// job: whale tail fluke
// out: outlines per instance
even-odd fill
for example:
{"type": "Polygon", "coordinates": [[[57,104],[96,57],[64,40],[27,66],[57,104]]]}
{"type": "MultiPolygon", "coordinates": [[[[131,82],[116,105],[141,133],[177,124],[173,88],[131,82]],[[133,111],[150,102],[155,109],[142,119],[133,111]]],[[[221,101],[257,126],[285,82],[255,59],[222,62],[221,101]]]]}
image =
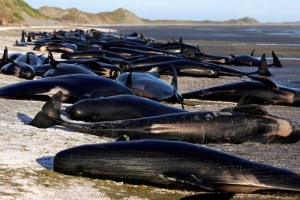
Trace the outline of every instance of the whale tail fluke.
{"type": "Polygon", "coordinates": [[[273,50],[272,52],[273,64],[272,62],[271,66],[282,67],[281,61],[280,61],[278,57],[273,50]]]}
{"type": "Polygon", "coordinates": [[[46,114],[44,112],[40,111],[41,112],[38,112],[34,118],[29,124],[29,125],[39,128],[47,128],[58,124],[58,123],[46,114]]]}
{"type": "Polygon", "coordinates": [[[60,91],[53,95],[44,105],[43,104],[42,111],[38,112],[36,116],[34,118],[29,124],[29,125],[34,126],[40,128],[46,128],[50,127],[54,125],[58,125],[61,118],[60,117],[60,113],[62,102],[63,93],[60,91]]]}
{"type": "Polygon", "coordinates": [[[260,64],[258,70],[258,74],[262,76],[272,76],[272,75],[268,69],[268,65],[267,63],[266,56],[264,53],[261,58],[260,64]]]}

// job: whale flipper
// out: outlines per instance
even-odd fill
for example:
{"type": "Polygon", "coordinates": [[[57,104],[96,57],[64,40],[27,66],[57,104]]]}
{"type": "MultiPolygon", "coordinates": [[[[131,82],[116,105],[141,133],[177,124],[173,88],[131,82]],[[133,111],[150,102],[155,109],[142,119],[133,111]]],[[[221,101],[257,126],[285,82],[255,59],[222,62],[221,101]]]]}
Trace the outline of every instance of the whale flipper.
{"type": "Polygon", "coordinates": [[[191,186],[195,186],[199,187],[199,186],[205,190],[211,191],[209,190],[214,190],[214,188],[209,185],[211,184],[207,183],[204,183],[203,180],[198,179],[198,178],[194,176],[196,175],[184,173],[167,172],[162,175],[162,177],[170,181],[179,182],[177,183],[185,184],[191,186]]]}

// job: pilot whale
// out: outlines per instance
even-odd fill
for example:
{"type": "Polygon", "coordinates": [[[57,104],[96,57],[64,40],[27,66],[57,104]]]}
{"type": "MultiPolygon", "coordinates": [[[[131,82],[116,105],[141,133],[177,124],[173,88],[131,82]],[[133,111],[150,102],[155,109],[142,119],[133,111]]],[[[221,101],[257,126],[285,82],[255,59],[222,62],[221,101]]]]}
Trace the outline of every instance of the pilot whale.
{"type": "Polygon", "coordinates": [[[130,89],[110,79],[93,75],[87,74],[72,74],[68,75],[65,75],[54,77],[45,78],[27,81],[25,81],[4,86],[0,88],[0,98],[15,99],[23,99],[38,100],[47,101],[51,96],[59,91],[62,91],[63,99],[64,102],[75,102],[79,100],[89,98],[94,95],[99,96],[110,96],[120,94],[133,94],[130,89]]]}
{"type": "Polygon", "coordinates": [[[54,125],[60,125],[76,131],[104,137],[117,138],[126,135],[131,139],[151,138],[160,139],[169,139],[185,141],[195,143],[238,143],[249,142],[272,143],[290,143],[299,141],[300,137],[299,130],[292,125],[289,121],[270,115],[261,106],[251,105],[241,106],[218,111],[185,112],[133,119],[88,123],[75,123],[62,119],[60,116],[62,92],[58,92],[45,104],[30,123],[30,125],[40,128],[47,128],[54,125]]]}
{"type": "Polygon", "coordinates": [[[300,192],[300,175],[288,170],[248,160],[198,145],[182,142],[158,140],[141,140],[139,141],[114,142],[108,143],[83,145],[64,150],[57,153],[54,158],[54,171],[68,175],[83,176],[100,179],[108,179],[133,184],[138,184],[149,185],[172,189],[181,189],[193,191],[246,193],[300,192]]]}

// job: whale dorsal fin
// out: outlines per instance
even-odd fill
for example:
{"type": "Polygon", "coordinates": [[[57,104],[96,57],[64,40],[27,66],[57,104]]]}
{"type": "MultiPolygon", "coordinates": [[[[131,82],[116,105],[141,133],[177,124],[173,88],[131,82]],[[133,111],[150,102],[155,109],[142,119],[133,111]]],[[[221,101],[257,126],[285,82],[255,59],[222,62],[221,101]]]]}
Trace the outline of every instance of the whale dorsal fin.
{"type": "Polygon", "coordinates": [[[255,49],[253,49],[250,55],[253,56],[254,56],[255,49]]]}
{"type": "Polygon", "coordinates": [[[176,91],[177,91],[178,87],[177,76],[177,72],[173,64],[170,64],[171,70],[172,68],[173,75],[172,79],[171,84],[176,91]]]}
{"type": "Polygon", "coordinates": [[[31,33],[29,31],[27,38],[27,42],[32,42],[31,35],[31,33]]]}
{"type": "Polygon", "coordinates": [[[125,82],[125,86],[129,88],[132,88],[132,72],[130,72],[127,77],[125,82]]]}
{"type": "Polygon", "coordinates": [[[50,62],[50,63],[52,69],[56,69],[58,67],[58,63],[54,58],[52,52],[48,49],[49,54],[48,54],[50,62]]]}
{"type": "Polygon", "coordinates": [[[30,63],[30,53],[26,53],[26,59],[25,63],[29,65],[30,63]]]}
{"type": "Polygon", "coordinates": [[[268,69],[268,65],[267,63],[266,56],[264,53],[261,58],[260,64],[258,70],[259,75],[264,76],[270,76],[272,75],[268,69]]]}
{"type": "Polygon", "coordinates": [[[180,44],[183,44],[183,41],[182,36],[180,36],[179,41],[180,44]]]}
{"type": "Polygon", "coordinates": [[[272,55],[273,61],[272,65],[276,66],[277,67],[282,67],[282,65],[279,59],[275,53],[276,52],[272,51],[272,55]]]}
{"type": "Polygon", "coordinates": [[[173,88],[173,91],[176,98],[181,105],[182,107],[183,110],[184,108],[184,103],[183,103],[184,101],[182,96],[178,91],[178,85],[177,76],[177,72],[173,64],[170,64],[170,65],[172,69],[173,75],[171,84],[173,88]]]}
{"type": "Polygon", "coordinates": [[[21,38],[21,42],[25,42],[25,34],[26,34],[24,30],[22,32],[21,38]]]}
{"type": "Polygon", "coordinates": [[[5,46],[3,54],[1,61],[9,59],[8,58],[8,51],[7,46],[5,46]]]}

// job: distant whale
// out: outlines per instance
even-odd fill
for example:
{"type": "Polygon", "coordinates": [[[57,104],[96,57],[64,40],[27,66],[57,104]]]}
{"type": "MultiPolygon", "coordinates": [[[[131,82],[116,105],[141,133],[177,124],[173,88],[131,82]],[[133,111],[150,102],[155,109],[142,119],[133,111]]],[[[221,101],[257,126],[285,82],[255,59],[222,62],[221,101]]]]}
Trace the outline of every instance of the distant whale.
{"type": "Polygon", "coordinates": [[[193,191],[245,193],[270,193],[274,192],[278,193],[295,192],[300,193],[300,176],[291,171],[256,162],[251,161],[194,144],[173,141],[153,140],[143,140],[139,141],[131,141],[84,145],[75,147],[61,151],[54,156],[54,171],[68,175],[83,176],[100,179],[110,179],[116,181],[121,181],[127,183],[149,185],[173,189],[181,189],[193,191]]]}
{"type": "Polygon", "coordinates": [[[184,93],[182,95],[184,99],[201,99],[206,100],[227,101],[238,102],[243,96],[248,95],[248,100],[252,101],[248,103],[263,104],[274,104],[279,105],[300,106],[300,92],[284,87],[278,86],[273,82],[271,80],[260,77],[250,76],[254,80],[248,81],[244,81],[233,83],[226,84],[198,90],[184,93]]]}
{"type": "MultiPolygon", "coordinates": [[[[257,58],[258,57],[254,57],[254,53],[255,49],[254,49],[251,54],[252,55],[243,54],[235,55],[231,55],[232,57],[233,58],[229,59],[228,64],[238,65],[253,66],[259,66],[262,60],[257,58]]],[[[268,65],[271,66],[282,67],[282,65],[279,59],[273,50],[272,53],[273,63],[268,65]]]]}

